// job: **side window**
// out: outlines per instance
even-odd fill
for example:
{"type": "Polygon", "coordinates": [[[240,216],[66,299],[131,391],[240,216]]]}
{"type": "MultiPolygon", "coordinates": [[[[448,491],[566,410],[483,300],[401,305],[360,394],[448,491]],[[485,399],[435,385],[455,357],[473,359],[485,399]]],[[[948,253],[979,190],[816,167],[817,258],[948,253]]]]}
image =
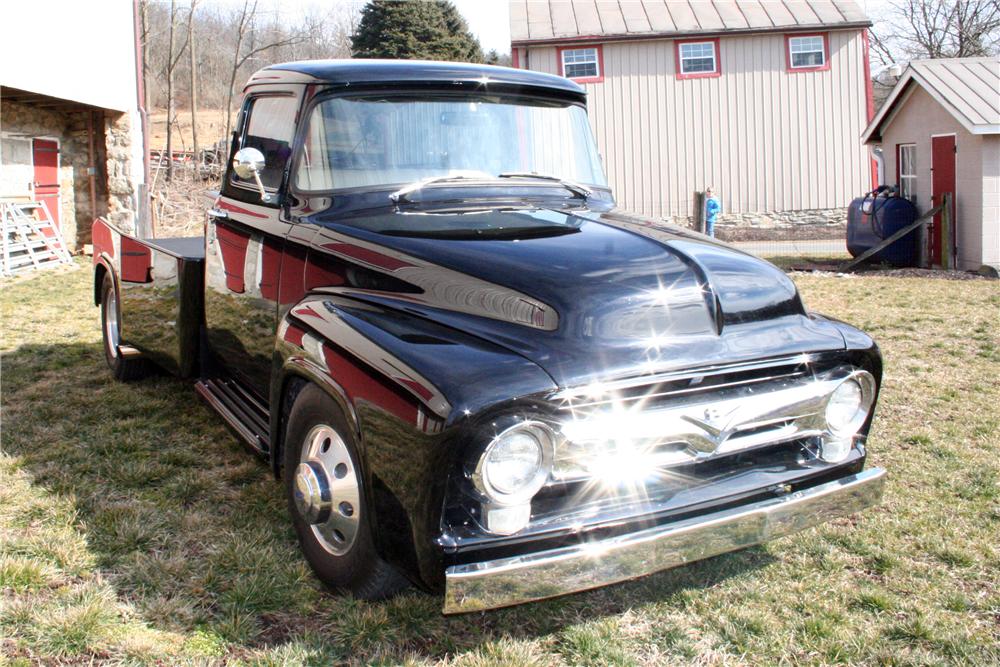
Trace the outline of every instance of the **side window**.
{"type": "MultiPolygon", "coordinates": [[[[288,161],[291,156],[295,127],[295,117],[298,105],[298,98],[290,96],[259,97],[252,99],[239,148],[257,148],[265,157],[265,167],[260,175],[263,186],[269,190],[276,190],[280,187],[283,174],[288,161]]],[[[233,172],[232,177],[233,182],[256,187],[254,179],[241,179],[233,172]]]]}

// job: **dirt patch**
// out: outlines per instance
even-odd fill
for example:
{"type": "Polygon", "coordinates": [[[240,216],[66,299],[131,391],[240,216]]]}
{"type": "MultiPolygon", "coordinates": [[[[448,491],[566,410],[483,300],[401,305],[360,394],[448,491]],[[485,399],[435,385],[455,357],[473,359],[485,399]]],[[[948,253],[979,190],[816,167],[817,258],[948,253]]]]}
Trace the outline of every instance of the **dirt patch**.
{"type": "Polygon", "coordinates": [[[974,272],[951,270],[915,268],[897,268],[878,266],[860,268],[853,272],[847,273],[839,271],[842,261],[814,261],[804,260],[789,264],[786,270],[792,273],[811,273],[824,276],[840,276],[844,277],[860,275],[876,277],[905,278],[922,278],[938,280],[964,281],[975,280],[995,280],[997,279],[974,272]]]}
{"type": "Polygon", "coordinates": [[[808,226],[775,228],[727,227],[718,226],[715,230],[718,239],[728,242],[746,242],[825,240],[841,240],[846,238],[846,225],[836,225],[827,227],[808,226]]]}

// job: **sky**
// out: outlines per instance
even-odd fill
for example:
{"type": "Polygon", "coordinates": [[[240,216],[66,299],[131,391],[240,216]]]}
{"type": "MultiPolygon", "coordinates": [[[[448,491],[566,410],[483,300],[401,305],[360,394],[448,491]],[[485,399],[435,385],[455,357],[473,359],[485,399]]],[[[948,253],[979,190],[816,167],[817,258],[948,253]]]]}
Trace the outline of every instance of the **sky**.
{"type": "Polygon", "coordinates": [[[484,51],[495,49],[500,53],[510,53],[510,30],[508,4],[507,0],[452,0],[469,25],[470,31],[477,36],[484,51]]]}

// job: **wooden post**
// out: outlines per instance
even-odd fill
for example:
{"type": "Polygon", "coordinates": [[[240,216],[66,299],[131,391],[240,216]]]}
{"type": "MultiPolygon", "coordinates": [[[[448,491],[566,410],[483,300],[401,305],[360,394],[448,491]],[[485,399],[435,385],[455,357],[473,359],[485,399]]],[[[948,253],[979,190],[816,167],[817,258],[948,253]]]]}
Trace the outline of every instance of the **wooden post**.
{"type": "Polygon", "coordinates": [[[705,206],[705,192],[695,191],[695,230],[701,233],[706,233],[705,206]]]}
{"type": "Polygon", "coordinates": [[[952,245],[953,247],[951,224],[951,215],[952,193],[945,193],[942,198],[942,203],[941,222],[942,228],[941,232],[942,244],[942,269],[949,270],[954,268],[952,260],[952,245]]]}
{"type": "Polygon", "coordinates": [[[928,225],[921,225],[917,231],[918,241],[917,239],[918,249],[918,255],[917,266],[921,268],[930,268],[930,255],[928,247],[929,240],[928,225]]]}

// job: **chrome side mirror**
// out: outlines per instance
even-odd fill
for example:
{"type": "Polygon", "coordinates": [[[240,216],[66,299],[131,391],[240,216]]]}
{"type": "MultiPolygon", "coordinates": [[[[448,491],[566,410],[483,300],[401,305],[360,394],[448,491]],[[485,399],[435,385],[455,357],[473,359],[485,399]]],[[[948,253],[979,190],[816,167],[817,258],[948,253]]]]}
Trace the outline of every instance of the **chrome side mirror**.
{"type": "Polygon", "coordinates": [[[233,168],[237,175],[242,179],[254,179],[258,188],[262,201],[268,202],[271,198],[266,192],[260,178],[260,174],[263,170],[265,166],[265,159],[260,150],[252,147],[245,147],[236,152],[232,160],[233,168]]]}

